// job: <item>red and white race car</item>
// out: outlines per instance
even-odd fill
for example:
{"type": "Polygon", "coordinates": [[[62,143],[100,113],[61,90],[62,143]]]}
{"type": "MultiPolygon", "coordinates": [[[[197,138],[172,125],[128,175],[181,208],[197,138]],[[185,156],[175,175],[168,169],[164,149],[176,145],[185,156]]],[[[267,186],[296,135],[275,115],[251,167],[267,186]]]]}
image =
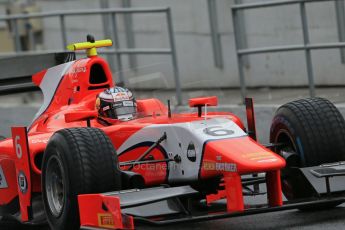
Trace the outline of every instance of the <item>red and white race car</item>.
{"type": "Polygon", "coordinates": [[[12,137],[0,141],[0,216],[14,219],[24,224],[39,224],[47,221],[52,229],[132,229],[136,221],[157,225],[189,221],[197,221],[298,208],[303,209],[332,207],[344,202],[345,148],[345,122],[338,110],[327,100],[319,98],[303,99],[285,104],[277,110],[270,131],[271,144],[265,145],[258,143],[256,139],[253,104],[251,99],[246,100],[248,129],[237,116],[229,112],[207,112],[207,107],[217,105],[217,97],[191,98],[188,104],[197,110],[181,114],[172,114],[170,108],[156,98],[136,100],[138,113],[135,119],[124,121],[118,120],[110,124],[99,123],[95,102],[97,95],[114,84],[110,69],[106,61],[97,55],[96,48],[111,45],[111,40],[91,41],[73,44],[72,49],[87,49],[88,57],[72,61],[70,52],[62,63],[34,74],[31,79],[44,93],[44,101],[29,127],[12,127],[12,137]],[[267,203],[260,206],[249,206],[244,203],[243,196],[253,196],[267,192],[267,203]],[[266,184],[266,190],[259,189],[259,184],[266,184]],[[288,200],[283,202],[283,192],[288,200]]]}

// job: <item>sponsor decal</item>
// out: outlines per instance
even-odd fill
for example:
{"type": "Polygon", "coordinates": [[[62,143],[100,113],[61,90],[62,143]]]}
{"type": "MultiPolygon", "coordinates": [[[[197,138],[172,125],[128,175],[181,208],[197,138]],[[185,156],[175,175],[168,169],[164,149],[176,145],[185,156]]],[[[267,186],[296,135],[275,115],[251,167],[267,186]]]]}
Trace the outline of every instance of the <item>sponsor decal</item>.
{"type": "Polygon", "coordinates": [[[8,186],[3,170],[1,166],[0,167],[0,189],[4,188],[8,188],[8,186]]]}
{"type": "Polygon", "coordinates": [[[43,139],[32,139],[31,142],[33,144],[42,143],[46,143],[44,144],[48,143],[49,139],[47,138],[43,139]]]}
{"type": "Polygon", "coordinates": [[[230,163],[216,162],[212,162],[206,161],[203,163],[203,167],[205,171],[214,171],[231,172],[237,172],[237,165],[234,163],[230,163]]]}
{"type": "Polygon", "coordinates": [[[18,175],[18,185],[20,190],[24,195],[27,192],[28,188],[27,179],[25,175],[21,170],[18,175]]]}
{"type": "Polygon", "coordinates": [[[108,213],[98,213],[98,226],[101,227],[114,229],[115,227],[114,219],[112,215],[108,213]]]}
{"type": "Polygon", "coordinates": [[[196,153],[195,146],[193,142],[190,142],[187,149],[187,157],[190,161],[195,162],[196,160],[196,153]]]}
{"type": "Polygon", "coordinates": [[[115,101],[116,100],[120,100],[118,101],[123,100],[129,100],[130,98],[127,93],[123,92],[118,92],[120,93],[112,93],[112,95],[115,101]]]}
{"type": "Polygon", "coordinates": [[[134,105],[133,101],[123,101],[123,106],[134,106],[134,105]]]}
{"type": "Polygon", "coordinates": [[[169,158],[172,158],[173,157],[173,153],[172,152],[168,152],[167,154],[169,158]]]}
{"type": "Polygon", "coordinates": [[[86,72],[86,67],[77,67],[73,69],[69,72],[73,74],[76,73],[82,73],[86,72]]]}
{"type": "Polygon", "coordinates": [[[278,160],[274,158],[270,159],[266,159],[257,161],[261,163],[264,162],[274,162],[278,160]]]}
{"type": "Polygon", "coordinates": [[[271,153],[267,152],[256,152],[252,153],[247,153],[240,155],[243,157],[249,160],[260,162],[272,162],[277,160],[271,153]]]}
{"type": "Polygon", "coordinates": [[[80,73],[85,73],[86,71],[86,67],[76,67],[74,68],[69,72],[72,76],[72,83],[76,83],[79,82],[78,75],[80,73]]]}
{"type": "Polygon", "coordinates": [[[103,111],[109,110],[111,108],[109,106],[105,106],[104,108],[103,106],[103,111]]]}

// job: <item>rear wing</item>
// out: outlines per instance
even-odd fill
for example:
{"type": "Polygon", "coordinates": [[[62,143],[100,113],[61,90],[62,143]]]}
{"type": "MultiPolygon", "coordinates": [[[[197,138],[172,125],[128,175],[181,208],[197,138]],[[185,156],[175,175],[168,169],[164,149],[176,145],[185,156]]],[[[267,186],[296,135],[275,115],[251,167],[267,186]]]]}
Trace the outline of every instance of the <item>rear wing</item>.
{"type": "Polygon", "coordinates": [[[77,59],[74,52],[58,52],[60,53],[36,54],[23,54],[14,56],[6,57],[0,57],[0,95],[3,95],[17,93],[39,90],[39,87],[35,86],[32,82],[32,75],[45,69],[51,68],[51,67],[72,61],[77,59]]]}

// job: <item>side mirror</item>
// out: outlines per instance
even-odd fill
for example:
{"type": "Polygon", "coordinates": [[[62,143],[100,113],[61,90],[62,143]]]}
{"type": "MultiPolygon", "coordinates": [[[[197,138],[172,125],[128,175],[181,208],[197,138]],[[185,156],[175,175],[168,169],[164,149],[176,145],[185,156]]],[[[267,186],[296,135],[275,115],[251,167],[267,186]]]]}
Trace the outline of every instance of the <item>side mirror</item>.
{"type": "Polygon", "coordinates": [[[201,106],[201,107],[206,105],[209,106],[217,106],[218,104],[218,98],[215,96],[211,96],[209,97],[205,97],[193,98],[189,99],[189,106],[192,107],[197,107],[201,106]]]}
{"type": "Polygon", "coordinates": [[[211,96],[209,97],[205,97],[193,98],[189,99],[189,106],[192,107],[197,107],[198,109],[198,116],[201,117],[202,111],[201,112],[202,107],[207,106],[217,106],[218,104],[218,98],[215,96],[211,96]]]}
{"type": "Polygon", "coordinates": [[[68,123],[78,121],[82,121],[86,120],[89,121],[89,120],[97,117],[98,116],[98,112],[96,111],[74,111],[65,114],[65,122],[68,123]]]}

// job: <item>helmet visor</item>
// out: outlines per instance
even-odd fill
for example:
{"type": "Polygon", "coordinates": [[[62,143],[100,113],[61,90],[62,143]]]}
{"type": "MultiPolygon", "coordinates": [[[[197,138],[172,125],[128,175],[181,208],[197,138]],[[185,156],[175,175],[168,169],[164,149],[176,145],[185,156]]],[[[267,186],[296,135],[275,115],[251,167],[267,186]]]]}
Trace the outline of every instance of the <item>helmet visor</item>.
{"type": "Polygon", "coordinates": [[[120,116],[130,114],[134,116],[137,113],[136,104],[133,100],[125,100],[127,101],[122,101],[116,102],[113,104],[111,109],[107,111],[107,112],[108,117],[115,119],[117,119],[119,115],[120,116]]]}
{"type": "Polygon", "coordinates": [[[126,115],[126,114],[130,114],[134,115],[136,113],[136,109],[133,105],[132,107],[127,107],[115,108],[114,111],[117,116],[126,115]]]}

